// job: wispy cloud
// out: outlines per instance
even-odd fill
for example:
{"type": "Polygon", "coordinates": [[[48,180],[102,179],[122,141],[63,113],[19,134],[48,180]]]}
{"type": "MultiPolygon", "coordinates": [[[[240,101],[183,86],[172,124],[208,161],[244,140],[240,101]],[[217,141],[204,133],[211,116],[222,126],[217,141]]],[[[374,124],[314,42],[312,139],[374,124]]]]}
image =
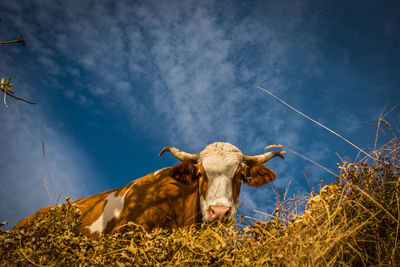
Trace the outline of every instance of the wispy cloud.
{"type": "MultiPolygon", "coordinates": [[[[293,39],[287,39],[281,30],[294,31],[301,21],[298,15],[291,14],[285,25],[277,25],[276,13],[285,12],[279,5],[269,4],[268,11],[271,16],[269,20],[259,20],[261,14],[251,13],[259,18],[254,21],[250,15],[238,21],[227,19],[221,23],[218,10],[223,8],[216,2],[172,2],[169,6],[155,1],[137,4],[120,2],[113,8],[108,8],[104,5],[96,5],[87,9],[72,2],[64,6],[50,3],[35,11],[33,17],[17,23],[19,27],[31,29],[32,51],[42,54],[37,60],[43,67],[50,68],[55,75],[64,69],[65,59],[72,63],[66,74],[71,76],[71,86],[65,88],[65,95],[84,105],[94,104],[92,98],[98,99],[110,107],[116,106],[122,108],[133,126],[140,125],[147,128],[150,121],[163,129],[162,135],[166,142],[192,149],[200,149],[209,142],[224,140],[244,146],[253,146],[249,152],[254,152],[273,140],[293,144],[297,142],[295,132],[284,131],[292,115],[278,105],[273,105],[251,86],[256,83],[276,88],[283,92],[288,91],[287,86],[281,74],[291,64],[286,54],[293,50],[293,39]],[[49,34],[40,33],[45,25],[52,25],[51,43],[49,34]],[[77,74],[76,69],[84,69],[89,75],[85,77],[77,74]],[[243,57],[243,51],[250,50],[250,58],[243,57]],[[286,121],[277,115],[283,113],[287,116],[286,121]],[[35,20],[36,27],[27,24],[33,24],[31,20],[35,20]]],[[[228,7],[230,14],[234,15],[241,11],[233,7],[228,7]]],[[[296,14],[303,9],[299,5],[296,14]]],[[[309,40],[308,46],[313,47],[309,40]]]]}

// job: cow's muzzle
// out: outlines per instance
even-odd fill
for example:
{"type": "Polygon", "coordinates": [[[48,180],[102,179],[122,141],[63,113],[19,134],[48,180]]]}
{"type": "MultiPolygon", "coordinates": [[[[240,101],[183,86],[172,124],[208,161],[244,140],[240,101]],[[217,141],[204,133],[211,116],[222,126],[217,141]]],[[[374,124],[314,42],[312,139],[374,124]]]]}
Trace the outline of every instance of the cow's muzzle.
{"type": "Polygon", "coordinates": [[[211,221],[217,220],[221,220],[227,218],[231,209],[232,208],[224,206],[218,205],[213,205],[215,206],[210,206],[209,211],[209,215],[211,219],[211,221]]]}

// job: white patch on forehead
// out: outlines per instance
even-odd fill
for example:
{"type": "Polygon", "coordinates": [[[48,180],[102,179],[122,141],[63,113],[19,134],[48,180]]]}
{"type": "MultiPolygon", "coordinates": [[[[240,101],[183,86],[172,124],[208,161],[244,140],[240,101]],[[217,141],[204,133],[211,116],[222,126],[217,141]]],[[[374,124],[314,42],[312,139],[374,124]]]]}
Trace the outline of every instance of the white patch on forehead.
{"type": "Polygon", "coordinates": [[[205,148],[200,154],[200,160],[202,163],[208,176],[218,176],[222,175],[225,176],[232,177],[239,163],[243,161],[243,155],[239,149],[232,145],[228,143],[217,142],[210,145],[205,148]]]}
{"type": "Polygon", "coordinates": [[[89,229],[90,233],[98,232],[102,233],[104,230],[108,222],[112,220],[114,218],[118,218],[124,206],[125,197],[135,183],[133,181],[131,185],[122,196],[116,196],[116,191],[113,192],[108,195],[106,199],[106,203],[104,207],[103,212],[98,219],[89,226],[85,227],[89,229]]]}
{"type": "Polygon", "coordinates": [[[237,158],[241,160],[243,159],[243,156],[240,150],[236,147],[229,143],[220,142],[216,142],[207,146],[200,154],[200,160],[202,160],[207,157],[211,154],[224,155],[232,154],[233,158],[235,154],[237,158]]]}

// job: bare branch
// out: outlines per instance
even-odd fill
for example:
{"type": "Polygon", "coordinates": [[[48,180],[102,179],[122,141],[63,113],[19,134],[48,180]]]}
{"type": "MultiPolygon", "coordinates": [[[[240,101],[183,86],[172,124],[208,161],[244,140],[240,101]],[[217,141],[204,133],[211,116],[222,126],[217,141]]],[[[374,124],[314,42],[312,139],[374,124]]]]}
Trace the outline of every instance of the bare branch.
{"type": "Polygon", "coordinates": [[[293,150],[286,147],[285,148],[285,149],[294,154],[310,162],[324,170],[335,176],[337,176],[337,174],[325,167],[318,163],[303,155],[293,150]]]}
{"type": "MultiPolygon", "coordinates": [[[[28,100],[26,100],[22,98],[15,96],[6,91],[6,94],[9,96],[21,101],[31,104],[36,104],[36,102],[32,102],[28,100]]],[[[2,90],[4,94],[5,89],[1,89],[1,92],[2,90]]]]}
{"type": "Polygon", "coordinates": [[[20,35],[18,39],[16,40],[1,42],[0,41],[0,46],[3,46],[5,44],[18,43],[24,46],[26,45],[25,41],[23,39],[23,35],[20,35]]]}

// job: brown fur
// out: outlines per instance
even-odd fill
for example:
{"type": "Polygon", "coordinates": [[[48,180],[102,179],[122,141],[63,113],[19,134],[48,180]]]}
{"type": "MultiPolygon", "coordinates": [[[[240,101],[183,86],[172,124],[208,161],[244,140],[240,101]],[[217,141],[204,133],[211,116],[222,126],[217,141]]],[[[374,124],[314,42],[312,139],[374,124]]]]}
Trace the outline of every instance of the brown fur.
{"type": "Polygon", "coordinates": [[[184,161],[180,163],[171,168],[170,172],[170,176],[176,180],[183,183],[188,185],[193,183],[196,181],[197,169],[191,162],[187,161],[184,161]]]}
{"type": "Polygon", "coordinates": [[[262,164],[254,164],[256,165],[247,166],[244,171],[244,174],[246,178],[245,181],[246,184],[252,187],[260,187],[275,180],[276,175],[274,171],[262,164]]]}

